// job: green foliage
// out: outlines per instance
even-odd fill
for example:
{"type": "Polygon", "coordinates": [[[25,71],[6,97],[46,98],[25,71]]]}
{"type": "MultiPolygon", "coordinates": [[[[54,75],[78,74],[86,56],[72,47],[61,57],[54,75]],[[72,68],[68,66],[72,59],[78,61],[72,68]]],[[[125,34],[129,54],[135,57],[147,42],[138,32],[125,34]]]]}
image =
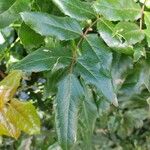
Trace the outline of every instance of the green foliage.
{"type": "Polygon", "coordinates": [[[7,0],[0,0],[0,81],[0,121],[0,149],[28,149],[69,150],[73,149],[86,150],[133,150],[146,150],[150,149],[149,107],[150,107],[149,95],[150,89],[150,64],[149,60],[150,38],[150,5],[149,0],[66,0],[7,0]],[[9,136],[18,139],[17,141],[4,136],[9,136]],[[41,119],[41,133],[40,130],[40,125],[39,116],[41,119]],[[31,134],[40,134],[35,136],[31,134]]]}

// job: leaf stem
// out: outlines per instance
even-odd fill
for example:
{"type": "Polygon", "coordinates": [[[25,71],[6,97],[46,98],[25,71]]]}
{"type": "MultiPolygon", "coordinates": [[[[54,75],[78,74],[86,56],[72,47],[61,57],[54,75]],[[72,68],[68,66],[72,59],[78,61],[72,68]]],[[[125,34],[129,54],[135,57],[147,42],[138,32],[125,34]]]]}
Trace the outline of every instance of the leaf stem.
{"type": "Polygon", "coordinates": [[[81,43],[88,33],[90,30],[91,32],[91,28],[96,24],[99,19],[99,16],[86,30],[83,34],[77,45],[77,47],[78,49],[81,43]]]}
{"type": "Polygon", "coordinates": [[[145,0],[141,9],[141,13],[140,24],[140,30],[142,30],[143,20],[144,11],[146,2],[148,0],[145,0]]]}
{"type": "Polygon", "coordinates": [[[0,76],[3,78],[5,78],[5,75],[3,71],[1,69],[0,72],[0,76]]]}
{"type": "Polygon", "coordinates": [[[91,32],[91,28],[96,24],[99,19],[99,16],[85,31],[79,41],[75,47],[74,45],[73,54],[73,55],[71,63],[69,67],[70,68],[69,71],[71,74],[73,70],[73,66],[76,64],[77,58],[77,50],[80,46],[80,45],[88,33],[90,30],[91,32]]]}

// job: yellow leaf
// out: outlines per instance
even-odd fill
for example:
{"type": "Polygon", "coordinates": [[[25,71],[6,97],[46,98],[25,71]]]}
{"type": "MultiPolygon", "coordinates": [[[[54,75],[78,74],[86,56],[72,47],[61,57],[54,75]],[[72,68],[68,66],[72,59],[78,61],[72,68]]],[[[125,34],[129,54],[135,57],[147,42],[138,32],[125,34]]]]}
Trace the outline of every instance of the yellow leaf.
{"type": "Polygon", "coordinates": [[[15,94],[18,87],[19,87],[21,78],[22,76],[22,72],[17,70],[16,71],[12,71],[5,79],[0,82],[0,109],[4,107],[4,104],[8,102],[12,97],[13,99],[14,94],[15,94]]]}
{"type": "Polygon", "coordinates": [[[10,122],[14,125],[19,129],[22,131],[23,131],[29,134],[36,134],[40,133],[40,120],[33,105],[31,104],[33,103],[27,102],[23,102],[19,101],[16,99],[12,99],[9,105],[9,111],[8,109],[6,117],[10,120],[10,122]]]}
{"type": "Polygon", "coordinates": [[[0,135],[5,135],[10,136],[16,139],[18,138],[20,134],[20,130],[19,130],[10,122],[9,118],[6,117],[7,113],[9,108],[5,107],[6,108],[1,109],[0,114],[0,135]]]}
{"type": "Polygon", "coordinates": [[[29,134],[36,134],[40,133],[40,120],[36,112],[36,110],[32,104],[33,103],[27,102],[22,102],[14,98],[13,98],[15,94],[18,87],[19,87],[21,78],[22,76],[22,72],[20,71],[13,71],[2,81],[0,83],[0,135],[5,135],[10,136],[16,139],[18,138],[21,132],[22,131],[23,131],[29,134]]]}

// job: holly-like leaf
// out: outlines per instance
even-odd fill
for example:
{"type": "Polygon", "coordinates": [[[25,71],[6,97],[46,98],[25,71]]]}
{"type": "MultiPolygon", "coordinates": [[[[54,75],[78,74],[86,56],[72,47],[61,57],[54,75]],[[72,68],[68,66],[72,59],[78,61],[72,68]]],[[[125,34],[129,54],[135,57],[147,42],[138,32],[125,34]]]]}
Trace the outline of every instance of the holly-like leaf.
{"type": "Polygon", "coordinates": [[[100,35],[104,41],[105,41],[107,45],[117,52],[119,53],[132,54],[133,54],[134,50],[133,52],[133,46],[128,43],[121,38],[123,37],[117,34],[118,35],[114,35],[114,31],[115,25],[111,22],[102,18],[101,18],[97,25],[98,31],[100,34],[100,35]]]}
{"type": "Polygon", "coordinates": [[[137,5],[133,0],[112,0],[114,1],[110,0],[99,0],[94,3],[94,7],[97,13],[101,14],[102,15],[107,19],[111,21],[130,21],[128,20],[132,21],[137,20],[141,17],[140,11],[141,13],[141,9],[138,3],[137,5]]]}
{"type": "Polygon", "coordinates": [[[77,38],[81,36],[82,34],[82,28],[81,28],[79,23],[75,20],[68,17],[59,17],[51,15],[45,14],[47,13],[33,12],[24,12],[20,14],[24,22],[34,30],[38,33],[44,36],[53,36],[61,40],[68,40],[77,38]]]}
{"type": "Polygon", "coordinates": [[[72,57],[71,55],[71,51],[66,48],[59,47],[52,50],[47,49],[43,48],[41,48],[37,50],[30,54],[20,61],[14,65],[13,65],[11,69],[20,70],[31,72],[38,72],[48,70],[50,70],[55,66],[53,65],[62,64],[64,67],[69,64],[72,57]]]}
{"type": "Polygon", "coordinates": [[[78,58],[77,63],[77,70],[81,75],[84,79],[87,84],[91,84],[95,86],[100,94],[102,93],[109,101],[117,105],[117,100],[112,83],[111,72],[110,73],[111,68],[112,58],[112,54],[110,50],[97,35],[93,34],[94,35],[88,35],[85,39],[82,45],[82,47],[81,56],[78,58]]]}
{"type": "Polygon", "coordinates": [[[3,2],[0,2],[0,13],[1,11],[0,16],[0,29],[5,27],[9,25],[15,21],[19,18],[19,13],[23,11],[29,10],[30,6],[29,8],[30,0],[12,0],[14,1],[10,0],[9,1],[7,0],[8,1],[2,0],[1,1],[3,2]],[[5,7],[6,5],[4,7],[4,3],[7,4],[7,7],[5,7]]]}
{"type": "Polygon", "coordinates": [[[78,20],[85,20],[94,18],[95,16],[94,10],[92,9],[91,4],[86,2],[82,2],[79,0],[53,0],[53,1],[64,14],[70,16],[72,18],[74,18],[78,20]]]}
{"type": "Polygon", "coordinates": [[[65,150],[69,150],[72,145],[76,142],[77,135],[77,131],[78,113],[80,101],[83,97],[83,89],[78,80],[73,74],[69,74],[61,81],[60,82],[58,86],[58,92],[56,98],[55,104],[56,108],[55,107],[56,117],[56,125],[59,143],[62,147],[65,150]]]}

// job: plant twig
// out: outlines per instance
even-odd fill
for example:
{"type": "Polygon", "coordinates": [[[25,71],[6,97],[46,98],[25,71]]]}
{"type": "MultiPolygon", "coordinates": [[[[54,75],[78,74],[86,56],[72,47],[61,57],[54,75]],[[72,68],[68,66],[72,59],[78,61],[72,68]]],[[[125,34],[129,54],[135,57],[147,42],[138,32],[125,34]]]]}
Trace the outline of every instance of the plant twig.
{"type": "Polygon", "coordinates": [[[5,78],[5,75],[3,71],[1,69],[0,72],[0,76],[3,78],[5,78]]]}
{"type": "Polygon", "coordinates": [[[86,36],[89,31],[91,31],[91,28],[96,24],[99,19],[98,17],[86,30],[83,34],[77,45],[77,47],[78,49],[80,45],[83,40],[86,36]]]}
{"type": "Polygon", "coordinates": [[[140,24],[140,30],[142,30],[143,20],[144,11],[146,2],[148,0],[145,0],[141,9],[141,13],[140,24]]]}
{"type": "Polygon", "coordinates": [[[84,39],[88,33],[90,30],[91,32],[91,28],[96,24],[99,19],[98,17],[85,31],[77,44],[77,47],[76,45],[73,51],[73,55],[71,63],[69,67],[69,69],[70,67],[69,72],[72,73],[73,67],[75,64],[77,60],[77,50],[84,39]]]}

